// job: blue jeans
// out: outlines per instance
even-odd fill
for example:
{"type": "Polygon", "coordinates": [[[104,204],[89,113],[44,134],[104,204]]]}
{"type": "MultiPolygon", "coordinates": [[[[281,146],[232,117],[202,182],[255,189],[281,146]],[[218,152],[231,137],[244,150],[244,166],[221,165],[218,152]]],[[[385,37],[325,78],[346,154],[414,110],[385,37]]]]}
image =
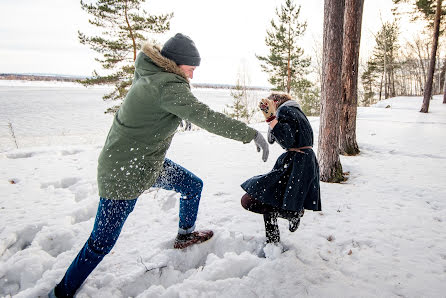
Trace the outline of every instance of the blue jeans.
{"type": "MultiPolygon", "coordinates": [[[[136,203],[137,199],[129,200],[113,200],[104,198],[100,198],[99,204],[92,233],[70,266],[59,284],[55,287],[55,293],[57,297],[72,297],[88,276],[111,250],[115,244],[118,238],[124,224],[128,216],[133,210],[136,203]]],[[[189,233],[194,230],[203,184],[202,180],[186,169],[168,159],[165,159],[162,172],[153,186],[169,190],[173,190],[181,194],[179,216],[179,233],[189,233]]]]}
{"type": "Polygon", "coordinates": [[[196,221],[203,183],[201,179],[186,169],[166,158],[163,165],[163,169],[153,187],[160,188],[168,190],[172,190],[181,194],[179,212],[179,234],[185,234],[189,233],[194,230],[196,221]]]}

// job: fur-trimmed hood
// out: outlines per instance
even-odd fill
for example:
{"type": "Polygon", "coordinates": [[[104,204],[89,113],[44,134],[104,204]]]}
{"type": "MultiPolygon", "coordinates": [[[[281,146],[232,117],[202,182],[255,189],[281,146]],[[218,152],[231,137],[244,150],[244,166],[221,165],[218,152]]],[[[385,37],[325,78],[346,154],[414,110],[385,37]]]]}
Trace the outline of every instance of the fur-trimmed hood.
{"type": "MultiPolygon", "coordinates": [[[[291,107],[296,107],[300,109],[301,109],[300,105],[297,102],[297,101],[290,99],[292,100],[289,100],[283,103],[277,110],[277,111],[282,107],[290,106],[291,107]]],[[[277,117],[277,113],[276,111],[276,115],[277,117]]]]}
{"type": "Polygon", "coordinates": [[[174,61],[165,57],[161,55],[161,49],[159,45],[155,45],[148,42],[142,46],[142,52],[151,59],[153,63],[157,65],[159,67],[168,72],[176,74],[184,78],[189,82],[189,78],[187,76],[178,66],[174,61]]]}

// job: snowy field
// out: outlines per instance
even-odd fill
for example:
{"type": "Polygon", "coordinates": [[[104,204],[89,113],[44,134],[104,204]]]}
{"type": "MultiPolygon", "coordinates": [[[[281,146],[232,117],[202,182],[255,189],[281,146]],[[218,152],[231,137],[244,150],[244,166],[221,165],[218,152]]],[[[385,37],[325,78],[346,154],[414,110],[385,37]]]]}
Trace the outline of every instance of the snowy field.
{"type": "MultiPolygon", "coordinates": [[[[282,254],[273,247],[263,247],[264,233],[262,217],[245,211],[239,204],[243,192],[239,185],[249,177],[269,171],[282,150],[277,144],[270,147],[270,159],[263,163],[253,144],[243,144],[198,130],[177,133],[168,154],[169,158],[189,169],[204,180],[204,188],[197,223],[197,229],[213,229],[215,234],[212,240],[185,250],[172,249],[178,221],[178,194],[169,191],[150,189],[140,197],[134,211],[130,216],[115,247],[90,276],[78,293],[77,297],[385,297],[446,297],[446,106],[439,97],[434,97],[428,114],[419,113],[422,99],[418,97],[385,100],[374,107],[359,109],[357,133],[361,154],[355,157],[341,157],[343,169],[350,172],[348,182],[341,184],[322,183],[322,212],[306,212],[296,233],[289,233],[286,220],[279,220],[283,245],[289,249],[282,254]]],[[[96,178],[97,159],[113,117],[102,113],[109,104],[100,99],[105,90],[100,88],[86,89],[73,84],[0,82],[0,297],[43,297],[59,280],[91,232],[98,202],[96,178]]],[[[227,90],[197,90],[196,96],[219,111],[232,100],[227,90]]],[[[267,126],[263,123],[249,124],[266,135],[267,126]]],[[[319,118],[310,118],[317,141],[319,118]]]]}

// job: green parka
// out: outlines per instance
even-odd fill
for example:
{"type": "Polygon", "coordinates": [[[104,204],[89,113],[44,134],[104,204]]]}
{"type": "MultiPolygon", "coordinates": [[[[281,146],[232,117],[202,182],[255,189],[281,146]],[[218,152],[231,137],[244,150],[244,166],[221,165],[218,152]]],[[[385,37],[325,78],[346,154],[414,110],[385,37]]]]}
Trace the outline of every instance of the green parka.
{"type": "Polygon", "coordinates": [[[221,113],[216,112],[197,100],[190,90],[189,80],[185,74],[173,61],[162,56],[159,48],[146,43],[135,61],[135,72],[132,85],[122,105],[116,114],[98,161],[98,182],[99,196],[104,198],[124,200],[135,199],[154,184],[161,170],[164,159],[181,119],[187,120],[196,125],[212,133],[246,143],[250,142],[255,137],[256,131],[242,122],[230,118],[221,113]]]}

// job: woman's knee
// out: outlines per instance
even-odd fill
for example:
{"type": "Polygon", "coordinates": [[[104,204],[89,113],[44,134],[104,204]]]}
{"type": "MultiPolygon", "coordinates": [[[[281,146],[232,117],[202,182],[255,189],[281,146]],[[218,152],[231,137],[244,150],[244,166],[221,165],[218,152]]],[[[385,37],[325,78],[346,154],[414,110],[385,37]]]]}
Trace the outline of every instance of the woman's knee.
{"type": "Polygon", "coordinates": [[[250,211],[250,207],[251,207],[253,203],[253,199],[252,198],[249,194],[245,193],[242,197],[241,200],[241,204],[243,208],[250,211]]]}
{"type": "Polygon", "coordinates": [[[270,205],[266,204],[263,203],[250,196],[250,195],[246,193],[241,199],[241,204],[243,208],[249,211],[256,213],[263,214],[276,211],[276,210],[277,209],[270,205]]]}

